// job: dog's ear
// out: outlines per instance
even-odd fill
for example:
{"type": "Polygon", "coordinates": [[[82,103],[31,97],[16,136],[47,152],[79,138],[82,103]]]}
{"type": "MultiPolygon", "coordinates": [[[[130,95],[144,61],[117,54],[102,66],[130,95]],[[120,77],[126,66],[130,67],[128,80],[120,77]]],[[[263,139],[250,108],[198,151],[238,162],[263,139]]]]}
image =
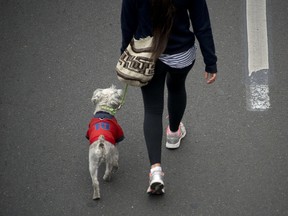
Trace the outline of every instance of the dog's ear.
{"type": "Polygon", "coordinates": [[[123,95],[123,90],[122,89],[118,89],[117,92],[117,93],[121,98],[123,95]]]}
{"type": "Polygon", "coordinates": [[[96,89],[93,94],[92,98],[91,99],[92,103],[95,105],[99,102],[102,94],[101,94],[103,90],[104,89],[96,89]]]}

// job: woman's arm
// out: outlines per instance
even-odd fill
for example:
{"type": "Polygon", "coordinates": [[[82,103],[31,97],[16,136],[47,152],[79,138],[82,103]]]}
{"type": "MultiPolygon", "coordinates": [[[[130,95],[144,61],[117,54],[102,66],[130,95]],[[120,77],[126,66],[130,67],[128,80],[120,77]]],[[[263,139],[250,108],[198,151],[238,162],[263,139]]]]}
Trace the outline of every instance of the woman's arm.
{"type": "Polygon", "coordinates": [[[192,2],[189,11],[190,17],[192,24],[194,33],[199,43],[202,54],[204,58],[204,62],[206,66],[205,71],[209,73],[216,73],[217,71],[217,58],[215,54],[215,48],[210,21],[209,14],[206,2],[205,0],[192,0],[192,2]]]}
{"type": "Polygon", "coordinates": [[[138,10],[137,5],[137,0],[122,0],[121,20],[122,40],[121,52],[122,54],[130,42],[133,37],[133,36],[136,31],[138,25],[137,10],[138,10]]]}

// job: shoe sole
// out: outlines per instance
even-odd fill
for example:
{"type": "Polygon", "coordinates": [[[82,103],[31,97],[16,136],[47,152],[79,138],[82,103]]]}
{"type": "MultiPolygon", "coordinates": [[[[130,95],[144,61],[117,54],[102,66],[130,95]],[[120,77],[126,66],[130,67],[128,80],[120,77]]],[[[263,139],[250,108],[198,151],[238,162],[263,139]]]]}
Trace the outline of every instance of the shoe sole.
{"type": "Polygon", "coordinates": [[[182,139],[186,136],[186,129],[183,134],[180,138],[178,142],[174,144],[169,144],[171,143],[166,142],[166,148],[171,149],[176,149],[180,147],[180,143],[182,139]]]}
{"type": "Polygon", "coordinates": [[[150,195],[161,195],[165,193],[164,188],[164,184],[160,182],[156,182],[152,183],[148,189],[147,193],[150,195]]]}

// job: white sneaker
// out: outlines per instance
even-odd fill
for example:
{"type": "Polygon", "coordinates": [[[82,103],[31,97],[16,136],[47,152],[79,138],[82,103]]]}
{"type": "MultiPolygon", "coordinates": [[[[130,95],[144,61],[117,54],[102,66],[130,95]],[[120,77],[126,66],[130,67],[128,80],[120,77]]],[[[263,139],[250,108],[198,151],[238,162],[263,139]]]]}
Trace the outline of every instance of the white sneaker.
{"type": "Polygon", "coordinates": [[[164,186],[164,180],[163,182],[164,177],[164,173],[162,171],[161,167],[157,167],[153,169],[151,169],[151,172],[149,174],[149,186],[147,190],[147,193],[151,195],[161,195],[165,193],[164,186]]]}
{"type": "Polygon", "coordinates": [[[181,121],[177,132],[171,132],[169,126],[167,127],[166,134],[167,137],[166,142],[166,148],[173,149],[179,148],[180,146],[181,139],[185,137],[186,133],[186,130],[183,123],[181,121]]]}

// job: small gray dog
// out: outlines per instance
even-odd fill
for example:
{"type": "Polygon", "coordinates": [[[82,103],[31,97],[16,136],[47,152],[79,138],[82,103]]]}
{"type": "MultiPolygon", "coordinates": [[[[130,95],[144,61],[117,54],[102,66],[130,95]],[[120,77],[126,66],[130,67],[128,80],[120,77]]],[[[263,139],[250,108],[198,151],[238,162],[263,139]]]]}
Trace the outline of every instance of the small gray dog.
{"type": "Polygon", "coordinates": [[[98,177],[98,170],[102,162],[106,162],[106,168],[105,173],[103,179],[108,182],[111,178],[111,174],[118,170],[118,162],[119,154],[117,149],[116,144],[124,139],[124,134],[122,129],[114,116],[117,109],[119,109],[122,104],[123,96],[122,97],[123,92],[121,89],[117,89],[113,84],[110,88],[104,89],[98,89],[94,91],[93,96],[91,100],[96,107],[94,113],[94,115],[89,124],[89,128],[87,132],[86,137],[90,143],[89,154],[89,169],[92,180],[93,187],[94,191],[93,195],[93,199],[100,199],[100,193],[98,177]]]}

